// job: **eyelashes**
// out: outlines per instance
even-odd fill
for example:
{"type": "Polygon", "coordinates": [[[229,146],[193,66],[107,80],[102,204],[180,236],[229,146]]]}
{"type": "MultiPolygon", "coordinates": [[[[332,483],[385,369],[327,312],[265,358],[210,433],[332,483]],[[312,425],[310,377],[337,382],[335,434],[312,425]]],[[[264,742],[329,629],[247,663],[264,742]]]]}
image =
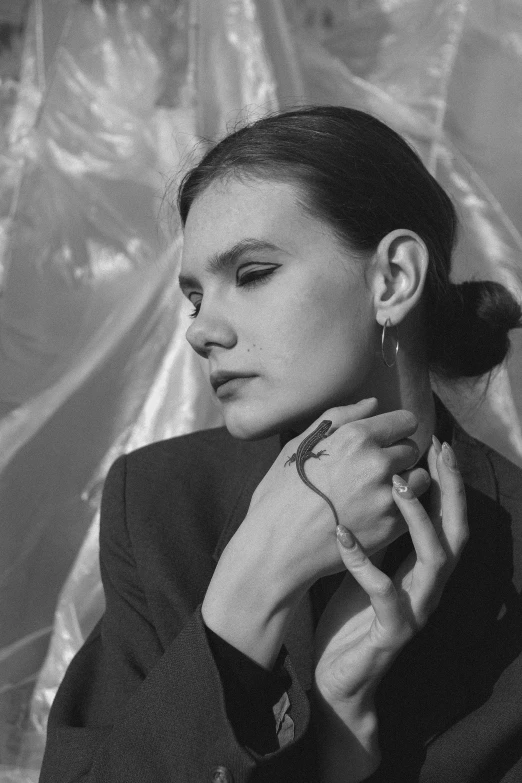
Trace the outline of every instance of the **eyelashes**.
{"type": "MultiPolygon", "coordinates": [[[[266,282],[268,282],[269,278],[275,270],[273,267],[272,269],[260,271],[258,270],[254,272],[248,272],[237,279],[237,287],[245,288],[248,290],[256,287],[266,282]]],[[[195,318],[198,314],[201,306],[201,302],[194,305],[194,310],[189,315],[190,318],[195,318]]]]}
{"type": "Polygon", "coordinates": [[[273,273],[274,269],[264,270],[262,271],[258,270],[254,272],[250,272],[246,273],[238,279],[238,285],[241,287],[254,287],[262,282],[267,281],[269,276],[273,273]]]}

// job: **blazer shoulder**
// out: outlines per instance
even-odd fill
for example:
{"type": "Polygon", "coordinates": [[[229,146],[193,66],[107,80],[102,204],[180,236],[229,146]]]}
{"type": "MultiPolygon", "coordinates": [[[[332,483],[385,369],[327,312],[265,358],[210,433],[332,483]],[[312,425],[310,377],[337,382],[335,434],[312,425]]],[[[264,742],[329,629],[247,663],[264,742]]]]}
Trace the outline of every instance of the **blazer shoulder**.
{"type": "Polygon", "coordinates": [[[173,520],[184,528],[205,529],[209,527],[220,529],[225,526],[232,513],[246,513],[251,494],[272,465],[280,450],[279,436],[256,441],[244,441],[234,438],[223,427],[196,432],[150,444],[130,453],[123,458],[125,477],[125,497],[128,523],[130,531],[157,530],[158,525],[171,525],[173,520]]]}
{"type": "Polygon", "coordinates": [[[517,499],[519,506],[519,514],[522,515],[522,468],[488,445],[469,434],[457,423],[454,430],[454,444],[462,455],[465,469],[471,472],[472,483],[479,484],[478,488],[485,490],[484,481],[487,472],[488,476],[487,483],[498,501],[517,499]]]}
{"type": "Polygon", "coordinates": [[[107,534],[118,537],[122,535],[121,523],[115,523],[113,518],[125,518],[125,531],[149,594],[160,594],[162,589],[153,589],[162,573],[165,583],[173,580],[173,574],[179,574],[184,586],[176,594],[194,593],[194,606],[201,597],[198,591],[210,576],[209,567],[217,559],[224,545],[245,516],[253,491],[271,466],[279,451],[279,437],[256,441],[241,441],[232,437],[224,427],[196,432],[153,443],[120,457],[113,466],[118,474],[106,494],[107,498],[118,495],[112,505],[117,511],[102,523],[107,534]]]}
{"type": "Polygon", "coordinates": [[[522,589],[522,469],[488,445],[478,440],[459,427],[456,429],[454,443],[458,461],[465,483],[472,489],[468,496],[468,513],[470,517],[470,527],[474,526],[476,534],[481,534],[485,559],[494,564],[494,568],[499,572],[501,559],[510,573],[517,590],[522,589]],[[492,532],[491,522],[496,522],[494,535],[492,532]]]}
{"type": "Polygon", "coordinates": [[[216,449],[227,451],[234,448],[236,444],[235,440],[224,426],[215,428],[200,430],[153,442],[127,453],[126,458],[128,462],[138,464],[153,461],[169,460],[186,457],[195,452],[200,453],[216,449]]]}
{"type": "Polygon", "coordinates": [[[518,583],[522,587],[522,468],[489,446],[485,446],[485,454],[490,464],[494,476],[498,503],[509,516],[511,530],[513,538],[513,553],[515,560],[515,570],[519,572],[518,583]]]}

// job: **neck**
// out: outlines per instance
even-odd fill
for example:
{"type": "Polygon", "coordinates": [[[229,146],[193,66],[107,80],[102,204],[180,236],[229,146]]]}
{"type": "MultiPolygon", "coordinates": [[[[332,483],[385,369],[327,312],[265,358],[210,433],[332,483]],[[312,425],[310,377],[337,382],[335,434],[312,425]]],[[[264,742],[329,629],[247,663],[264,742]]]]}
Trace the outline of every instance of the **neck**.
{"type": "MultiPolygon", "coordinates": [[[[427,368],[423,371],[417,367],[408,367],[409,363],[406,359],[401,359],[394,368],[387,368],[383,363],[383,369],[387,372],[375,371],[349,402],[354,402],[369,397],[377,397],[379,404],[379,413],[402,409],[408,410],[415,415],[419,423],[417,430],[411,437],[417,444],[421,455],[425,454],[431,444],[431,437],[435,430],[436,419],[435,404],[427,368]]],[[[299,427],[289,428],[281,433],[281,442],[282,446],[312,423],[315,418],[299,427]]]]}
{"type": "MultiPolygon", "coordinates": [[[[421,455],[426,453],[429,448],[436,421],[435,405],[427,362],[424,358],[423,347],[414,340],[401,339],[401,344],[394,366],[390,368],[383,363],[379,350],[373,369],[358,392],[357,399],[374,396],[379,401],[379,413],[400,409],[405,409],[413,413],[419,422],[417,430],[411,437],[417,444],[421,455]]],[[[413,330],[413,334],[419,333],[413,330]]]]}
{"type": "MultiPolygon", "coordinates": [[[[410,339],[401,337],[401,343],[394,367],[388,368],[382,360],[380,346],[376,348],[373,366],[362,385],[348,399],[335,401],[334,405],[344,405],[357,402],[365,398],[376,397],[379,404],[378,414],[400,409],[411,411],[418,419],[418,428],[410,438],[416,442],[421,455],[425,455],[431,444],[431,438],[435,431],[436,421],[436,413],[428,366],[424,356],[424,346],[422,342],[421,331],[416,323],[413,328],[403,330],[410,339]]],[[[316,412],[313,418],[281,432],[281,444],[283,445],[305,429],[319,416],[321,412],[316,412]]]]}

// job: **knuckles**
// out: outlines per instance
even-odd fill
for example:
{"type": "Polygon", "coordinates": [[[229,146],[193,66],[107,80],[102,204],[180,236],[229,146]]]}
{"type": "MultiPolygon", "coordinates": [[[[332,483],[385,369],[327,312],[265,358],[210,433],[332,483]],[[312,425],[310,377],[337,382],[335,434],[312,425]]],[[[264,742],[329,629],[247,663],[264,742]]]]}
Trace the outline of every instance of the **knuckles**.
{"type": "Polygon", "coordinates": [[[433,571],[437,575],[445,571],[448,564],[448,557],[444,550],[441,547],[436,549],[431,553],[430,564],[433,571]]]}
{"type": "MultiPolygon", "coordinates": [[[[369,418],[357,419],[352,420],[347,409],[352,406],[335,406],[328,409],[322,414],[321,418],[331,420],[336,432],[341,431],[349,432],[351,438],[358,438],[365,440],[370,436],[372,429],[370,423],[377,413],[369,418]]],[[[382,415],[392,420],[404,431],[402,437],[406,438],[415,433],[418,427],[418,419],[412,412],[405,409],[399,409],[382,415]]],[[[317,426],[318,421],[311,426],[317,426]]]]}
{"type": "Polygon", "coordinates": [[[341,432],[342,432],[343,440],[351,446],[355,451],[365,446],[369,441],[369,429],[364,421],[357,421],[346,425],[341,432]]]}
{"type": "Polygon", "coordinates": [[[344,418],[346,415],[345,409],[341,406],[335,406],[325,411],[322,418],[331,419],[334,424],[338,421],[342,420],[344,412],[344,418]]]}
{"type": "Polygon", "coordinates": [[[412,412],[402,409],[395,412],[400,415],[403,426],[412,431],[408,434],[413,434],[417,429],[419,423],[417,418],[412,412]]]}
{"type": "Polygon", "coordinates": [[[400,619],[400,622],[396,631],[396,641],[401,647],[408,643],[416,634],[420,627],[417,621],[413,622],[406,612],[403,612],[400,619]]]}
{"type": "Polygon", "coordinates": [[[373,498],[372,509],[373,513],[377,514],[381,517],[384,515],[388,515],[392,518],[399,516],[401,516],[393,500],[391,485],[385,484],[386,485],[381,484],[373,490],[373,498]]]}
{"type": "Polygon", "coordinates": [[[372,450],[367,457],[367,468],[374,480],[381,481],[389,476],[390,470],[390,462],[382,450],[372,450]]]}
{"type": "Polygon", "coordinates": [[[424,494],[429,488],[431,484],[431,478],[428,472],[423,468],[413,468],[413,469],[401,472],[403,476],[416,496],[418,497],[424,494]]]}
{"type": "Polygon", "coordinates": [[[395,597],[396,591],[395,587],[392,580],[384,574],[375,581],[374,587],[372,591],[374,594],[382,599],[389,599],[395,597]]]}

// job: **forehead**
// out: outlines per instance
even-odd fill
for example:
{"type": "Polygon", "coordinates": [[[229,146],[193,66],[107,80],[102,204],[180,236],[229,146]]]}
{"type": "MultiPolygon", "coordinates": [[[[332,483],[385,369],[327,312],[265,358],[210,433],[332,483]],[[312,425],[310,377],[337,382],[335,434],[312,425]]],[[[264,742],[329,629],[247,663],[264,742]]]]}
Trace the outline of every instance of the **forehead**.
{"type": "Polygon", "coordinates": [[[246,238],[253,238],[269,242],[293,254],[300,252],[302,246],[334,240],[332,232],[321,222],[310,217],[301,206],[298,187],[288,183],[254,180],[229,180],[212,182],[195,200],[189,212],[185,226],[182,268],[204,261],[214,254],[226,251],[229,247],[246,238]]]}

